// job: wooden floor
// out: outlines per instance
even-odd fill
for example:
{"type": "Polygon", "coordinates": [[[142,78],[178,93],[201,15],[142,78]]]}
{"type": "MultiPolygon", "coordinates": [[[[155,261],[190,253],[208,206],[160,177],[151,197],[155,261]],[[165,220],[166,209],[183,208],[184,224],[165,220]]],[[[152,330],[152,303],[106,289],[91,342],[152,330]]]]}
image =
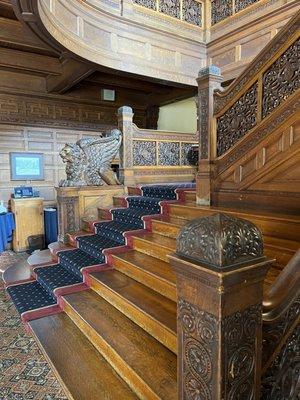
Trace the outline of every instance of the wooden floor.
{"type": "MultiPolygon", "coordinates": [[[[133,237],[133,248],[126,253],[113,255],[112,260],[114,269],[90,274],[91,290],[69,295],[63,297],[63,312],[57,315],[32,321],[30,325],[44,352],[56,370],[72,399],[77,400],[118,399],[175,400],[177,396],[176,371],[177,367],[176,354],[177,343],[176,328],[176,280],[167,257],[176,250],[176,239],[181,227],[191,219],[216,213],[220,209],[205,207],[197,207],[190,198],[190,203],[186,205],[170,205],[170,215],[162,220],[153,220],[151,233],[133,237]]],[[[230,214],[251,220],[260,228],[264,236],[266,256],[277,259],[270,269],[265,281],[266,292],[298,248],[300,235],[300,218],[270,214],[225,210],[230,214]]]]}

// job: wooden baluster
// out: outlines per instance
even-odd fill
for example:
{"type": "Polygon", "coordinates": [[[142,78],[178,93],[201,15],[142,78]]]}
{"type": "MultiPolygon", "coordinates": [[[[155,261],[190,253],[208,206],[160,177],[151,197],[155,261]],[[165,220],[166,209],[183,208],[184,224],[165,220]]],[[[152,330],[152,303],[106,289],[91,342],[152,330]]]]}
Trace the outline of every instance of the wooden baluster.
{"type": "Polygon", "coordinates": [[[220,88],[220,84],[222,80],[220,73],[220,69],[214,66],[210,66],[202,69],[199,71],[199,75],[197,80],[198,84],[198,129],[200,142],[199,145],[199,164],[198,173],[196,178],[197,182],[197,203],[201,205],[211,205],[211,184],[213,168],[213,160],[215,157],[215,149],[216,145],[214,137],[213,116],[213,93],[215,89],[220,88]]]}
{"type": "Polygon", "coordinates": [[[260,394],[262,328],[262,311],[263,281],[271,260],[264,257],[262,235],[256,226],[248,221],[223,214],[216,214],[212,216],[195,219],[183,227],[178,237],[176,253],[170,256],[170,261],[177,278],[178,314],[178,368],[179,400],[200,399],[205,400],[233,400],[240,399],[259,400],[260,394]]]}
{"type": "Polygon", "coordinates": [[[132,108],[127,106],[123,106],[118,109],[118,127],[122,133],[122,144],[120,150],[120,181],[126,186],[130,186],[135,185],[134,174],[132,167],[133,167],[133,137],[132,130],[133,116],[133,112],[132,108]]]}

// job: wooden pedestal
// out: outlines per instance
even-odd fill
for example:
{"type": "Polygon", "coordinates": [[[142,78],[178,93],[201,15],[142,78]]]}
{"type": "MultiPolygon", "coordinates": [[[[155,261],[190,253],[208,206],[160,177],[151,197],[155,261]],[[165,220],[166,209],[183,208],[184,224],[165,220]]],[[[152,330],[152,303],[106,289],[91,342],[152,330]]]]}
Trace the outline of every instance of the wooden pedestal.
{"type": "Polygon", "coordinates": [[[113,205],[113,196],[121,196],[125,194],[125,187],[121,185],[110,185],[105,186],[94,186],[72,187],[56,187],[58,208],[59,228],[59,241],[65,242],[66,234],[71,232],[75,232],[81,229],[82,223],[82,219],[85,218],[91,220],[98,220],[98,207],[107,207],[113,205]]]}
{"type": "Polygon", "coordinates": [[[43,203],[43,198],[27,198],[25,199],[11,199],[11,209],[14,214],[15,218],[16,228],[13,235],[13,248],[15,252],[25,251],[29,248],[28,237],[34,235],[44,234],[44,226],[43,203]]]}

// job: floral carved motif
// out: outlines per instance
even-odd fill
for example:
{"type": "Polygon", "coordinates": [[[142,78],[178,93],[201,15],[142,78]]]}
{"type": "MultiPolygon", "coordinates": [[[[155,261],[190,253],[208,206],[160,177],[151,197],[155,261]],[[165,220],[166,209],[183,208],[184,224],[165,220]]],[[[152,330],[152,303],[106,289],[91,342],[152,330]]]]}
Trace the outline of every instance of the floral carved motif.
{"type": "Polygon", "coordinates": [[[182,2],[183,20],[187,22],[198,26],[202,26],[202,3],[199,2],[194,0],[183,0],[182,2]]]}
{"type": "Polygon", "coordinates": [[[298,89],[300,88],[300,65],[299,61],[300,47],[300,39],[299,39],[294,43],[277,59],[263,75],[263,90],[262,113],[263,117],[265,117],[298,89]]]}
{"type": "Polygon", "coordinates": [[[180,0],[160,0],[159,5],[159,11],[163,13],[176,18],[180,18],[180,0]]]}
{"type": "Polygon", "coordinates": [[[257,121],[257,82],[243,95],[239,98],[237,102],[232,106],[222,115],[217,120],[217,155],[218,157],[222,155],[232,147],[251,129],[256,125],[257,121]]]}
{"type": "Polygon", "coordinates": [[[176,165],[180,165],[180,143],[178,142],[159,142],[159,165],[167,166],[171,165],[176,166],[176,165]]]}
{"type": "Polygon", "coordinates": [[[260,0],[235,0],[235,12],[238,12],[255,3],[260,0]]]}
{"type": "Polygon", "coordinates": [[[152,141],[138,141],[134,140],[133,143],[133,165],[138,166],[152,166],[156,165],[156,142],[152,141]]]}
{"type": "Polygon", "coordinates": [[[199,400],[203,399],[208,400],[213,399],[213,393],[212,370],[216,368],[217,356],[218,324],[217,318],[211,314],[202,310],[181,298],[178,299],[178,318],[180,325],[180,332],[182,343],[184,377],[183,375],[185,395],[187,400],[199,400]]]}
{"type": "Polygon", "coordinates": [[[211,24],[213,25],[223,20],[232,15],[233,9],[233,7],[232,0],[213,0],[211,3],[211,24]]]}
{"type": "Polygon", "coordinates": [[[139,5],[143,6],[150,9],[156,10],[156,0],[133,0],[134,2],[135,3],[139,5]]]}
{"type": "Polygon", "coordinates": [[[300,325],[298,324],[270,367],[262,378],[261,399],[264,400],[298,400],[300,395],[300,356],[299,358],[300,350],[300,343],[299,339],[300,335],[300,325]]]}
{"type": "Polygon", "coordinates": [[[255,360],[259,344],[256,340],[258,330],[261,326],[262,312],[262,305],[254,305],[243,311],[236,312],[236,313],[227,317],[222,321],[223,349],[222,359],[224,360],[224,375],[226,378],[224,381],[223,394],[222,398],[233,400],[241,399],[250,400],[254,399],[253,389],[255,386],[255,360]]]}
{"type": "Polygon", "coordinates": [[[177,254],[188,258],[194,261],[212,265],[216,268],[225,268],[241,262],[251,261],[256,258],[263,257],[263,242],[261,233],[256,226],[249,221],[224,214],[216,214],[206,217],[201,217],[191,221],[182,228],[177,239],[177,254]]]}

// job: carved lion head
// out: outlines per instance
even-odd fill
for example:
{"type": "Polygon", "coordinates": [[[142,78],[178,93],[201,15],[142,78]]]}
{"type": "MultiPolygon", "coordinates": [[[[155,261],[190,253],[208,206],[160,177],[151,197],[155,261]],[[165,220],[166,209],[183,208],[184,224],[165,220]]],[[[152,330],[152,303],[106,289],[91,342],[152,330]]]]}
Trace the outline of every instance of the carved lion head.
{"type": "Polygon", "coordinates": [[[84,156],[84,154],[80,148],[77,144],[65,144],[65,145],[59,154],[62,159],[63,162],[66,163],[76,163],[80,161],[84,156]]]}

